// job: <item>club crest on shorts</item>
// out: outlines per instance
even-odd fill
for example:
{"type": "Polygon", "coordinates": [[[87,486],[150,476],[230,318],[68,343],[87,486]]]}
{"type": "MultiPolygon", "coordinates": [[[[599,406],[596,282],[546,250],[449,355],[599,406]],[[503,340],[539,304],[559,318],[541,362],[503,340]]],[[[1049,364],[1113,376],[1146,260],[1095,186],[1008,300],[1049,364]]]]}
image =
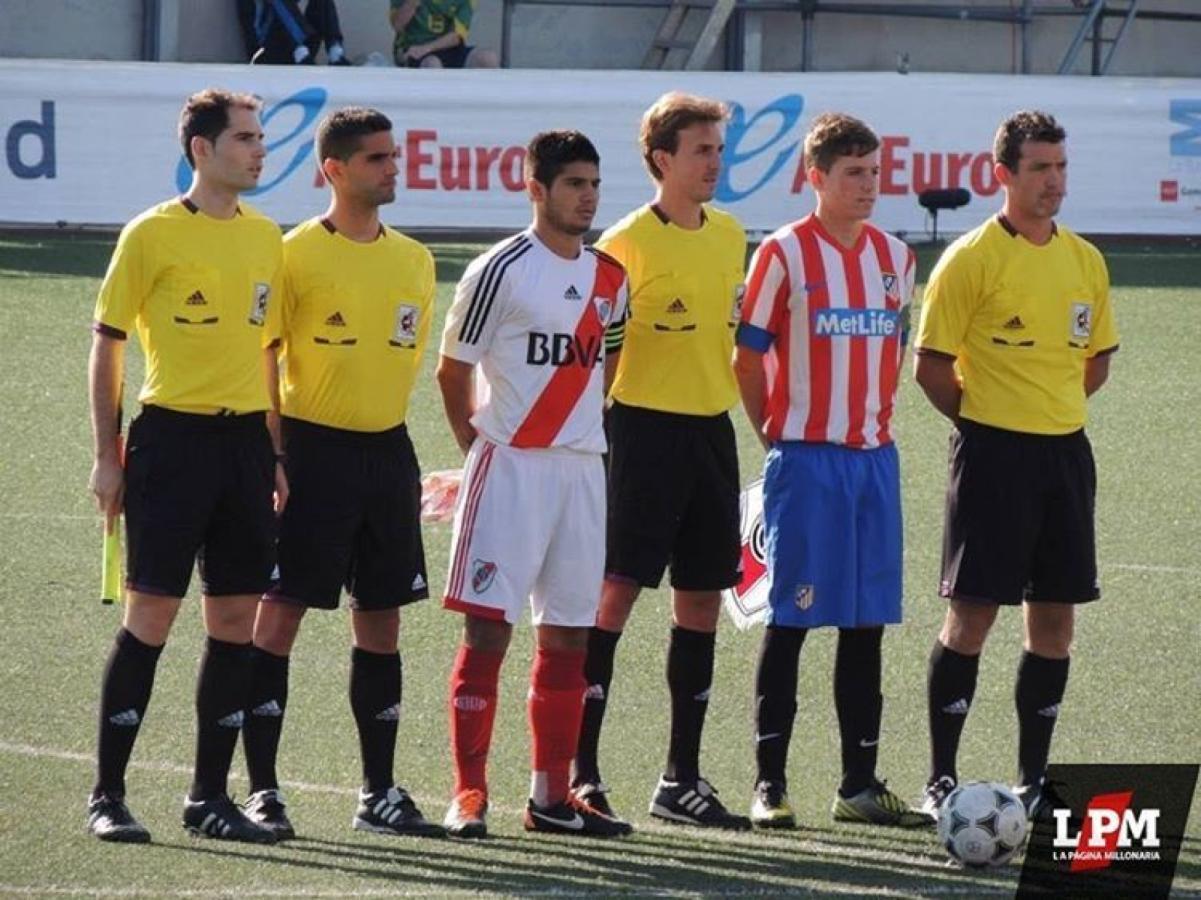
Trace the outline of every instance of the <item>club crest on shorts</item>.
{"type": "Polygon", "coordinates": [[[595,300],[597,314],[602,324],[609,325],[609,317],[613,306],[611,298],[599,297],[595,300]]]}
{"type": "Polygon", "coordinates": [[[498,569],[494,562],[476,559],[472,564],[472,586],[475,593],[480,594],[486,592],[493,582],[498,569]]]}
{"type": "Polygon", "coordinates": [[[1076,338],[1089,338],[1091,334],[1092,304],[1082,302],[1072,303],[1071,322],[1072,335],[1076,338]]]}
{"type": "Polygon", "coordinates": [[[256,326],[264,325],[271,291],[270,284],[257,282],[254,285],[252,302],[248,318],[249,323],[256,326]]]}
{"type": "Polygon", "coordinates": [[[795,597],[795,603],[798,608],[802,610],[808,610],[813,604],[815,597],[814,585],[808,584],[797,586],[795,597]]]}
{"type": "Polygon", "coordinates": [[[420,316],[420,312],[416,306],[401,304],[397,306],[393,333],[389,341],[390,346],[408,348],[416,347],[418,323],[420,316]]]}

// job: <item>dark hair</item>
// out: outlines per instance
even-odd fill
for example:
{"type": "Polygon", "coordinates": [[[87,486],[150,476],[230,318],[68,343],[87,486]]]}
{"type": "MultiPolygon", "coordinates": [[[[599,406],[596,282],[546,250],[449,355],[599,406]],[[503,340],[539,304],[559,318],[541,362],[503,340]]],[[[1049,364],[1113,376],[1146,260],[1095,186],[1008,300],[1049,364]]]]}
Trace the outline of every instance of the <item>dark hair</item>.
{"type": "Polygon", "coordinates": [[[568,164],[581,161],[600,165],[600,158],[596,148],[586,136],[576,130],[555,130],[538,133],[530,141],[526,149],[525,166],[526,175],[547,187],[551,186],[555,179],[568,164]]]}
{"type": "Polygon", "coordinates": [[[1014,113],[1001,123],[995,135],[993,152],[995,162],[1002,164],[1012,172],[1017,172],[1023,145],[1026,141],[1031,141],[1055,144],[1063,142],[1066,137],[1066,131],[1060,126],[1052,115],[1039,111],[1025,110],[1014,113]]]}
{"type": "Polygon", "coordinates": [[[643,115],[640,127],[639,144],[645,164],[653,178],[657,180],[662,179],[662,173],[654,162],[652,154],[656,150],[663,150],[673,154],[679,149],[679,132],[697,123],[723,123],[729,115],[728,107],[722,102],[680,92],[670,92],[660,97],[643,115]]]}
{"type": "Polygon", "coordinates": [[[804,142],[805,165],[815,167],[827,173],[838,158],[847,156],[862,157],[878,149],[880,141],[873,130],[864,122],[847,114],[826,112],[819,115],[812,120],[804,142]]]}
{"type": "Polygon", "coordinates": [[[323,118],[316,129],[315,144],[319,162],[332,158],[347,161],[361,146],[361,138],[380,132],[392,130],[393,126],[389,118],[378,110],[361,107],[346,107],[334,111],[323,118]]]}
{"type": "Polygon", "coordinates": [[[207,88],[188,97],[179,117],[178,131],[184,154],[193,169],[195,164],[190,144],[192,137],[201,137],[213,142],[229,125],[229,109],[234,108],[245,108],[257,113],[261,108],[261,101],[250,94],[215,88],[207,88]]]}

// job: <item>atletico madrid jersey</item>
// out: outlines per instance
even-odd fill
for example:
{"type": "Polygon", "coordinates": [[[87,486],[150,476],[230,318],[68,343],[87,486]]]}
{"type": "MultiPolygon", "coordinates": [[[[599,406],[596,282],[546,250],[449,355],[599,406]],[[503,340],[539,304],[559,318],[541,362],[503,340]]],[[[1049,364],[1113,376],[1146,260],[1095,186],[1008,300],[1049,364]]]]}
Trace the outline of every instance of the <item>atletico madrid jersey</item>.
{"type": "Polygon", "coordinates": [[[575,259],[565,259],[550,251],[531,229],[496,245],[471,263],[459,283],[444,328],[441,351],[444,356],[477,366],[486,387],[471,424],[489,441],[524,448],[558,447],[582,452],[603,453],[606,447],[602,421],[605,354],[619,350],[627,305],[626,273],[619,263],[594,248],[584,247],[575,259]]]}
{"type": "Polygon", "coordinates": [[[854,247],[846,247],[829,234],[814,214],[778,230],[760,245],[752,262],[736,340],[739,345],[764,353],[767,387],[764,432],[769,441],[790,440],[832,443],[858,448],[874,448],[892,442],[890,426],[901,359],[908,332],[909,309],[915,278],[915,255],[902,241],[866,223],[854,247]]]}

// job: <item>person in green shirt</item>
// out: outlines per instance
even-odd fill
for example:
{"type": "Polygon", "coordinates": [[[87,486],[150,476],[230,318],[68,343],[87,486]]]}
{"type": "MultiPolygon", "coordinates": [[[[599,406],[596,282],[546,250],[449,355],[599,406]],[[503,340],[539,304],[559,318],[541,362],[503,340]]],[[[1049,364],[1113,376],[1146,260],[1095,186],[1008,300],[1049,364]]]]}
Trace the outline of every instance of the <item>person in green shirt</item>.
{"type": "Polygon", "coordinates": [[[394,43],[394,58],[397,66],[430,68],[499,67],[499,59],[494,52],[466,44],[474,10],[474,0],[390,0],[390,22],[396,33],[394,43]]]}

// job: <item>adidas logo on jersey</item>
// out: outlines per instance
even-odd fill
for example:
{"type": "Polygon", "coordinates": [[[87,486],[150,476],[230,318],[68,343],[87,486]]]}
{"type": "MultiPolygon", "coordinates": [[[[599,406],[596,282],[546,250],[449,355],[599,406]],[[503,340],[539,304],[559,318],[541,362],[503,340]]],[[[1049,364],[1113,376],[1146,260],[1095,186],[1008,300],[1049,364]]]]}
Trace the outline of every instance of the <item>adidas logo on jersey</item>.
{"type": "Polygon", "coordinates": [[[1004,323],[1004,328],[1008,330],[1021,330],[1025,328],[1025,325],[1019,315],[1015,315],[1004,323]]]}
{"type": "Polygon", "coordinates": [[[192,306],[207,305],[207,302],[203,294],[200,290],[196,290],[186,298],[185,304],[192,306]]]}
{"type": "Polygon", "coordinates": [[[282,717],[283,711],[277,700],[272,699],[256,707],[252,711],[252,715],[263,717],[282,717]]]}
{"type": "Polygon", "coordinates": [[[218,719],[217,724],[223,727],[232,728],[241,728],[244,723],[244,712],[239,710],[218,719]]]}
{"type": "Polygon", "coordinates": [[[688,312],[687,307],[679,297],[676,297],[667,308],[667,313],[672,314],[684,314],[688,312]]]}
{"type": "Polygon", "coordinates": [[[112,724],[125,727],[130,727],[138,725],[140,721],[140,717],[138,713],[135,709],[131,708],[115,714],[109,717],[108,721],[112,724]]]}
{"type": "Polygon", "coordinates": [[[398,721],[400,717],[400,704],[396,703],[376,714],[374,718],[378,721],[398,721]]]}
{"type": "Polygon", "coordinates": [[[581,299],[581,295],[574,285],[570,285],[563,295],[565,300],[577,301],[581,299]]]}
{"type": "Polygon", "coordinates": [[[941,711],[948,714],[959,715],[967,715],[969,708],[969,704],[966,698],[960,698],[954,702],[943,707],[941,711]]]}
{"type": "Polygon", "coordinates": [[[340,311],[336,311],[325,320],[325,325],[333,327],[346,327],[346,323],[340,311]]]}

